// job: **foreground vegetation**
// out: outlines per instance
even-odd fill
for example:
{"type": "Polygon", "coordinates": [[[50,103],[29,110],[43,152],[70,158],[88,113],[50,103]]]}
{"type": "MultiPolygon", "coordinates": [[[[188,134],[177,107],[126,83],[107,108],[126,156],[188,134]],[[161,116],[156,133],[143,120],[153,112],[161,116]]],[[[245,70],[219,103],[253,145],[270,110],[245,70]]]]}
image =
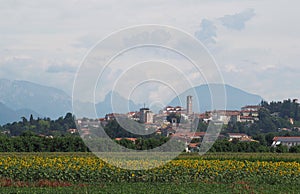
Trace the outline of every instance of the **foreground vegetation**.
{"type": "Polygon", "coordinates": [[[0,193],[13,194],[17,193],[40,194],[48,194],[85,193],[91,193],[89,194],[101,193],[105,194],[110,193],[120,193],[125,194],[129,193],[146,194],[165,194],[169,193],[176,194],[185,194],[208,193],[225,193],[232,194],[249,193],[253,194],[255,193],[259,194],[264,193],[264,194],[285,193],[299,193],[298,185],[291,185],[287,186],[283,184],[271,185],[267,184],[263,185],[258,185],[240,181],[231,184],[217,183],[212,182],[208,183],[163,183],[146,183],[142,182],[132,183],[109,183],[93,184],[62,186],[38,186],[34,186],[24,187],[14,186],[0,187],[0,193]]]}
{"type": "MultiPolygon", "coordinates": [[[[0,192],[5,193],[21,191],[31,193],[74,193],[74,191],[84,193],[130,193],[136,190],[139,193],[197,193],[197,191],[207,191],[204,193],[249,193],[273,193],[270,191],[279,191],[287,193],[296,193],[300,191],[296,185],[300,184],[300,154],[246,154],[241,155],[225,153],[220,155],[210,154],[203,156],[192,154],[184,154],[179,156],[165,165],[158,168],[140,171],[120,169],[104,162],[90,153],[5,153],[0,155],[0,192]]],[[[146,165],[150,162],[160,162],[155,160],[151,161],[139,161],[138,165],[146,165]]],[[[136,161],[122,161],[129,165],[137,165],[136,161]]]]}
{"type": "MultiPolygon", "coordinates": [[[[203,182],[210,181],[224,183],[232,183],[237,181],[241,181],[251,182],[259,184],[276,184],[280,183],[293,184],[300,184],[300,163],[296,161],[253,161],[245,160],[241,161],[237,160],[229,159],[222,160],[218,159],[189,159],[183,158],[171,161],[165,165],[154,169],[138,171],[121,169],[106,163],[94,156],[90,155],[83,155],[79,156],[73,155],[57,155],[53,154],[37,155],[24,154],[22,155],[3,155],[0,160],[0,174],[1,178],[8,178],[13,180],[26,181],[52,180],[59,181],[66,181],[74,183],[81,183],[92,182],[96,183],[107,182],[179,182],[203,182]]],[[[159,164],[160,160],[142,161],[130,160],[130,161],[120,158],[118,162],[127,168],[131,168],[137,165],[148,167],[149,163],[159,164]]]]}
{"type": "MultiPolygon", "coordinates": [[[[9,137],[4,135],[0,135],[0,152],[68,152],[88,152],[89,148],[85,144],[83,140],[80,136],[71,134],[69,135],[51,138],[37,136],[29,132],[26,132],[20,136],[14,137],[9,137]]],[[[287,146],[278,146],[275,148],[268,145],[262,145],[257,142],[235,142],[237,141],[230,142],[226,139],[221,140],[217,140],[208,152],[241,152],[239,153],[248,152],[252,153],[255,152],[270,152],[285,153],[289,152],[294,153],[300,153],[300,145],[296,146],[292,146],[289,150],[287,146]]],[[[161,145],[167,142],[170,138],[159,136],[155,136],[147,139],[142,138],[138,138],[135,142],[125,139],[120,140],[115,142],[121,145],[130,149],[141,150],[145,150],[152,149],[161,145]]],[[[93,139],[95,145],[105,145],[107,140],[108,139],[99,139],[93,139]]],[[[104,149],[112,149],[111,147],[98,147],[99,151],[108,151],[104,149]]],[[[200,142],[199,138],[198,140],[192,142],[200,142]]]]}
{"type": "MultiPolygon", "coordinates": [[[[138,171],[121,169],[102,161],[91,153],[77,134],[68,134],[67,129],[75,127],[73,114],[69,113],[65,116],[53,121],[48,118],[40,119],[35,119],[31,116],[29,120],[22,117],[22,121],[0,126],[0,131],[7,134],[0,136],[0,152],[7,152],[0,154],[0,193],[143,193],[276,193],[300,193],[300,155],[295,153],[300,152],[299,145],[289,149],[285,147],[270,148],[274,136],[299,136],[300,116],[300,107],[289,100],[282,103],[270,103],[262,102],[262,108],[259,113],[259,120],[252,125],[248,123],[237,123],[224,126],[223,132],[240,132],[252,135],[257,142],[244,142],[219,140],[214,144],[209,153],[203,156],[196,154],[183,154],[163,166],[147,170],[138,171]],[[277,128],[288,128],[294,130],[290,132],[282,132],[277,128]],[[57,151],[69,153],[47,153],[57,151]],[[290,118],[294,119],[294,124],[289,122],[290,118]],[[250,153],[252,152],[265,152],[263,153],[250,153]]],[[[124,139],[117,143],[133,149],[150,149],[166,142],[168,138],[151,136],[151,138],[145,139],[141,138],[137,140],[135,144],[124,139]]],[[[159,160],[135,161],[126,161],[122,159],[122,152],[119,160],[114,161],[129,167],[140,165],[146,167],[149,163],[160,164],[159,160]]],[[[119,125],[111,121],[107,125],[112,137],[129,137],[127,133],[120,135],[119,125]]]]}

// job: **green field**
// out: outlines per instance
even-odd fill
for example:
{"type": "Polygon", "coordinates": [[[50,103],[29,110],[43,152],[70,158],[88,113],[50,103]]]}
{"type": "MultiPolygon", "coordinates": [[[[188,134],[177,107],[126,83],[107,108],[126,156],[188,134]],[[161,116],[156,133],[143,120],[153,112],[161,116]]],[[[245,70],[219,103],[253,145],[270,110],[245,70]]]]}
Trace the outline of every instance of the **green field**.
{"type": "Polygon", "coordinates": [[[254,185],[246,183],[234,183],[230,184],[212,183],[183,183],[179,184],[175,183],[122,183],[110,183],[106,184],[90,185],[80,186],[58,187],[1,187],[0,190],[1,193],[25,193],[32,194],[34,193],[41,194],[62,193],[60,194],[73,193],[121,193],[156,194],[164,194],[168,193],[177,194],[181,194],[189,193],[187,194],[204,193],[237,193],[235,194],[244,193],[255,193],[259,194],[263,193],[267,193],[271,194],[276,193],[299,193],[299,186],[297,185],[290,186],[288,187],[284,185],[254,185]]]}
{"type": "MultiPolygon", "coordinates": [[[[207,154],[203,156],[196,154],[182,154],[172,161],[163,166],[156,168],[142,171],[120,169],[104,162],[90,153],[0,153],[0,193],[110,193],[196,193],[300,193],[300,154],[255,153],[231,153],[207,154]]],[[[120,161],[128,165],[137,165],[136,161],[123,161],[121,156],[120,161]]],[[[145,165],[150,162],[159,162],[154,160],[150,161],[139,162],[138,165],[145,165]]]]}

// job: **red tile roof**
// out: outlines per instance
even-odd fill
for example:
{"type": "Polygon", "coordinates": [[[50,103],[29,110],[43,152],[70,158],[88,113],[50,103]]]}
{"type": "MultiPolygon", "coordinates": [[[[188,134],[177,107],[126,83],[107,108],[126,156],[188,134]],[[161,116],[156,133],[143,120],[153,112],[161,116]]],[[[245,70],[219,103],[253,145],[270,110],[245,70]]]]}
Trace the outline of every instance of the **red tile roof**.
{"type": "Polygon", "coordinates": [[[201,137],[205,136],[206,133],[204,132],[188,132],[184,133],[176,133],[171,136],[173,137],[177,137],[186,138],[184,137],[190,138],[201,137]]]}
{"type": "Polygon", "coordinates": [[[243,133],[226,133],[230,136],[249,136],[247,134],[243,133]]]}
{"type": "Polygon", "coordinates": [[[115,140],[119,141],[123,139],[127,139],[127,140],[135,142],[137,139],[138,138],[115,138],[115,140]]]}
{"type": "Polygon", "coordinates": [[[287,141],[291,142],[290,141],[300,142],[300,136],[288,137],[283,137],[277,136],[273,138],[273,141],[283,141],[283,142],[287,141]]]}
{"type": "Polygon", "coordinates": [[[190,143],[188,146],[191,148],[195,148],[198,147],[199,143],[190,143]]]}

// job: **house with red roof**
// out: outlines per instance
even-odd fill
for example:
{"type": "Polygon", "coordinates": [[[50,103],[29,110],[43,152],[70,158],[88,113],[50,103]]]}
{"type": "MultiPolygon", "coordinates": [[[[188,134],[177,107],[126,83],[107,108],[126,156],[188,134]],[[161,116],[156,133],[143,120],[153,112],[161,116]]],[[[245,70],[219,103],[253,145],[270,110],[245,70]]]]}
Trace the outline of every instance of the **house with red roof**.
{"type": "Polygon", "coordinates": [[[274,147],[281,145],[284,145],[290,147],[300,145],[300,136],[290,137],[283,137],[277,136],[273,138],[273,142],[271,146],[274,147]]]}

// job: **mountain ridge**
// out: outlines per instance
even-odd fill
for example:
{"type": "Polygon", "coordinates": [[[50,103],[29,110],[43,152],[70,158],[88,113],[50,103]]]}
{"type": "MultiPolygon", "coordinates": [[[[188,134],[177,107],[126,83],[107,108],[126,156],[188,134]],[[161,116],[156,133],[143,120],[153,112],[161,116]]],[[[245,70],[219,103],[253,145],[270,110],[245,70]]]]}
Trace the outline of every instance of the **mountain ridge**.
{"type": "MultiPolygon", "coordinates": [[[[37,117],[44,117],[57,118],[62,116],[69,112],[73,112],[72,105],[72,98],[63,91],[54,87],[45,86],[27,81],[16,80],[12,81],[3,79],[0,79],[0,118],[0,124],[17,120],[19,120],[22,116],[29,117],[31,113],[37,117]]],[[[198,95],[201,99],[199,103],[201,107],[200,111],[209,110],[211,104],[209,92],[210,88],[208,87],[213,87],[214,90],[218,90],[225,87],[227,94],[227,107],[224,107],[229,110],[234,109],[239,109],[243,106],[250,104],[259,104],[263,98],[258,95],[247,92],[229,85],[215,84],[201,85],[188,90],[179,95],[181,99],[185,102],[186,96],[192,94],[191,90],[195,90],[198,95]]],[[[96,108],[97,117],[103,117],[108,113],[119,111],[138,111],[142,106],[142,105],[126,99],[117,93],[110,92],[105,96],[104,100],[95,104],[87,102],[76,102],[82,112],[74,116],[81,117],[92,117],[96,108]],[[118,103],[111,107],[111,100],[112,96],[115,100],[114,101],[118,103]]],[[[180,105],[175,97],[169,104],[175,106],[180,105]]],[[[217,106],[216,106],[216,108],[222,108],[217,106]]],[[[185,104],[181,105],[185,107],[185,104]]]]}
{"type": "Polygon", "coordinates": [[[72,109],[71,102],[71,98],[63,91],[56,88],[42,85],[27,81],[17,80],[12,81],[4,79],[0,79],[0,91],[2,91],[0,94],[0,102],[1,102],[14,111],[22,109],[28,109],[33,111],[41,115],[54,118],[63,115],[67,111],[71,111],[72,109]]]}
{"type": "Polygon", "coordinates": [[[193,109],[202,112],[209,110],[216,109],[221,110],[219,109],[232,110],[238,110],[242,107],[246,105],[258,105],[263,99],[262,97],[256,94],[253,94],[227,84],[218,84],[212,83],[214,84],[206,84],[195,87],[187,90],[171,101],[170,104],[174,106],[180,104],[178,100],[185,101],[186,96],[195,94],[196,93],[199,98],[198,107],[196,107],[198,103],[194,104],[193,109]],[[227,99],[217,99],[223,97],[227,99]],[[211,91],[215,91],[212,94],[211,91]],[[216,94],[218,96],[212,96],[216,94]]]}

